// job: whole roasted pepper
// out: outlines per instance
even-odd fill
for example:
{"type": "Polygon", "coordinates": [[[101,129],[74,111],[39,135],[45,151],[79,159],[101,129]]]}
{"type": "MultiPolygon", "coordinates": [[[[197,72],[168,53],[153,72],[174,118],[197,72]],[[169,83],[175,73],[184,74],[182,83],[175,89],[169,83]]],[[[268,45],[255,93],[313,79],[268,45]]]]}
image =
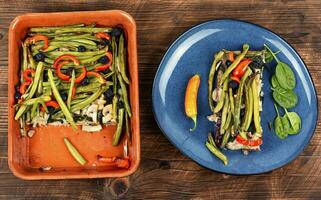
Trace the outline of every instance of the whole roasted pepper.
{"type": "Polygon", "coordinates": [[[194,124],[194,127],[189,131],[193,131],[196,129],[197,123],[197,96],[200,83],[200,75],[196,74],[189,80],[186,90],[185,95],[185,110],[186,116],[191,118],[193,120],[194,124]]]}

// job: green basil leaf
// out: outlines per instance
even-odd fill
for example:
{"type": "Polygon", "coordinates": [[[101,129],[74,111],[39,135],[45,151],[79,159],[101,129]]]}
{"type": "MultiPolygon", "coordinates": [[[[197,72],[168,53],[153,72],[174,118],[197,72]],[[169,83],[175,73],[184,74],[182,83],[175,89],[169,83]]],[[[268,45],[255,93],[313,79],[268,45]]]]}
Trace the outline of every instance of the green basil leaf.
{"type": "Polygon", "coordinates": [[[298,98],[295,92],[291,90],[287,90],[280,87],[278,87],[274,89],[273,93],[273,97],[274,99],[280,106],[289,109],[287,108],[292,108],[297,105],[298,99],[298,98]]]}
{"type": "Polygon", "coordinates": [[[291,90],[295,88],[296,82],[295,76],[291,68],[286,64],[280,61],[279,61],[277,65],[275,70],[275,74],[277,79],[280,84],[281,87],[288,90],[291,90]]]}

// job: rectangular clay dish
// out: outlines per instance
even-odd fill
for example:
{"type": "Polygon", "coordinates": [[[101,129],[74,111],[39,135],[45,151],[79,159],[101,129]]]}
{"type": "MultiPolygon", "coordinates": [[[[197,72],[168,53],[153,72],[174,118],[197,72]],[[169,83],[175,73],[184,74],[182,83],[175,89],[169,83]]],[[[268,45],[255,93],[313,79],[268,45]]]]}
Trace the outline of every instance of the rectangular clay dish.
{"type": "Polygon", "coordinates": [[[134,19],[128,14],[119,10],[112,10],[108,11],[63,12],[57,13],[36,13],[28,14],[16,17],[12,22],[9,29],[9,47],[8,60],[9,60],[8,73],[8,163],[11,170],[17,177],[30,180],[49,179],[99,178],[127,176],[135,172],[138,167],[140,158],[139,98],[136,35],[136,25],[134,19]],[[118,26],[123,28],[127,39],[127,43],[129,74],[130,79],[129,94],[130,102],[133,114],[131,120],[131,142],[129,143],[128,154],[131,161],[131,165],[129,169],[119,169],[113,168],[102,163],[97,162],[96,158],[97,154],[105,156],[118,156],[122,157],[124,153],[124,138],[117,147],[113,147],[111,143],[113,134],[115,130],[115,126],[108,126],[99,132],[93,133],[88,133],[81,131],[75,132],[69,127],[63,127],[45,126],[34,129],[37,130],[32,138],[24,137],[20,137],[19,123],[14,120],[15,111],[14,106],[15,102],[14,95],[15,91],[14,87],[19,81],[21,42],[24,38],[29,28],[33,27],[52,26],[60,26],[80,23],[89,24],[95,23],[100,26],[113,27],[118,26]],[[88,161],[85,166],[81,166],[72,158],[63,142],[63,138],[67,136],[88,161]],[[52,170],[41,170],[50,166],[52,170]]]}

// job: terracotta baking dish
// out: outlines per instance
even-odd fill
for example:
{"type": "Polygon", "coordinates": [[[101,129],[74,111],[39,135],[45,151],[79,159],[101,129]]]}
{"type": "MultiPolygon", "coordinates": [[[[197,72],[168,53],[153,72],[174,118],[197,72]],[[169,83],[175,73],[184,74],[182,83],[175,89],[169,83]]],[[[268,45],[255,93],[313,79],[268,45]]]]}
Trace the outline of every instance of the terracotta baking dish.
{"type": "Polygon", "coordinates": [[[140,139],[139,116],[139,102],[137,52],[136,41],[136,25],[134,19],[128,14],[122,11],[116,10],[108,11],[69,12],[53,13],[36,13],[19,16],[12,21],[9,30],[9,42],[8,91],[8,163],[11,170],[17,177],[30,180],[47,179],[95,178],[116,177],[126,176],[132,174],[138,167],[140,159],[140,139]],[[19,123],[14,120],[15,111],[13,107],[15,103],[14,96],[15,91],[14,87],[18,82],[18,77],[20,65],[20,45],[30,27],[53,26],[76,24],[81,23],[90,24],[95,23],[101,26],[121,26],[126,34],[127,40],[129,71],[131,82],[129,90],[131,104],[133,115],[131,119],[131,142],[129,143],[128,154],[131,160],[131,165],[128,170],[111,168],[105,164],[97,162],[96,157],[99,154],[105,156],[118,156],[122,157],[124,153],[124,138],[116,148],[111,145],[111,141],[115,130],[115,126],[110,126],[97,133],[87,133],[80,131],[74,131],[69,127],[55,127],[51,126],[36,128],[36,132],[32,138],[24,137],[20,137],[19,127],[19,123]],[[65,146],[63,140],[66,135],[77,148],[80,152],[88,161],[85,166],[80,166],[71,156],[65,146]],[[39,170],[45,167],[53,167],[48,171],[39,170]]]}

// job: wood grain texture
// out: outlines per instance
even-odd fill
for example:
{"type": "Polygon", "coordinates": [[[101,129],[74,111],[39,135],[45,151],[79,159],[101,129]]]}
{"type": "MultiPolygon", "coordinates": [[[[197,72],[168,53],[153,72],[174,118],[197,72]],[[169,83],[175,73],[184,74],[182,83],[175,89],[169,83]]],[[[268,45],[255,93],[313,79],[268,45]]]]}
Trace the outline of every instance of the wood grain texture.
{"type": "Polygon", "coordinates": [[[273,199],[282,199],[294,198],[299,199],[321,199],[321,126],[320,121],[310,144],[296,160],[280,169],[264,174],[252,176],[236,176],[226,175],[210,171],[201,167],[183,155],[169,143],[158,128],[151,111],[151,91],[153,79],[159,63],[168,46],[182,33],[190,27],[204,21],[217,18],[235,18],[257,23],[278,33],[292,44],[302,57],[311,72],[320,100],[321,88],[321,68],[320,64],[321,50],[321,0],[298,0],[266,1],[251,0],[246,2],[242,0],[216,1],[181,0],[121,1],[88,0],[50,1],[32,1],[22,0],[16,1],[0,0],[0,199],[113,199],[117,198],[130,199],[273,199]],[[14,177],[7,166],[7,56],[8,25],[18,15],[31,12],[77,11],[82,10],[106,10],[109,9],[121,9],[127,11],[135,18],[138,28],[138,47],[140,82],[141,124],[141,142],[142,155],[141,164],[137,172],[129,177],[117,179],[73,180],[51,181],[24,181],[14,177]]]}

